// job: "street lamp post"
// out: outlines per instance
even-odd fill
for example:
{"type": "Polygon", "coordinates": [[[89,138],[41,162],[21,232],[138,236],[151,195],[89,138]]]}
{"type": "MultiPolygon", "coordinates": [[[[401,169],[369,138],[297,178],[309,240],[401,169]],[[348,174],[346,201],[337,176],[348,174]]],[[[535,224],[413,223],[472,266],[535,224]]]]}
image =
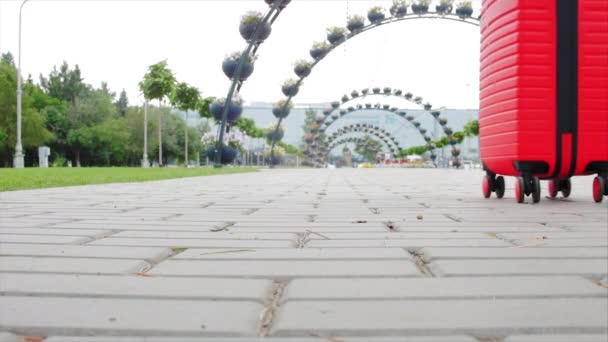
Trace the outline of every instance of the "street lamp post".
{"type": "Polygon", "coordinates": [[[17,140],[15,148],[14,163],[15,168],[24,168],[24,159],[22,143],[22,88],[21,65],[21,35],[22,11],[23,7],[28,0],[24,0],[21,5],[19,12],[18,45],[18,54],[17,79],[17,87],[16,91],[17,99],[17,140]]]}
{"type": "Polygon", "coordinates": [[[148,102],[147,99],[144,103],[144,122],[143,126],[144,134],[144,146],[143,153],[142,166],[143,168],[147,168],[149,167],[148,154],[147,134],[148,128],[148,102]]]}

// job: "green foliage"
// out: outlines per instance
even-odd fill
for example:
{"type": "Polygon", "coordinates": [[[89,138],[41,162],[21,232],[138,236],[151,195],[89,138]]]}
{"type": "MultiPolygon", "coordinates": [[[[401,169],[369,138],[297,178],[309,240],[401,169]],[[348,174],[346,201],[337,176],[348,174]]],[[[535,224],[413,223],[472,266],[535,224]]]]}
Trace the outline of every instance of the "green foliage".
{"type": "Polygon", "coordinates": [[[370,8],[368,12],[369,13],[383,13],[384,11],[384,9],[380,6],[375,6],[371,8],[370,8]]]}
{"type": "MultiPolygon", "coordinates": [[[[16,100],[15,91],[17,83],[17,76],[15,68],[8,62],[8,58],[4,58],[0,65],[0,125],[2,138],[0,138],[0,162],[6,166],[12,165],[12,156],[16,142],[16,100]]],[[[54,135],[45,128],[45,118],[37,109],[27,91],[22,92],[22,144],[25,149],[32,148],[42,145],[54,139],[54,135]]]]}
{"type": "Polygon", "coordinates": [[[14,57],[13,57],[12,53],[8,52],[3,54],[0,57],[0,63],[4,63],[10,66],[15,69],[14,57]]]}
{"type": "Polygon", "coordinates": [[[243,15],[241,19],[241,24],[254,24],[262,21],[263,17],[262,13],[255,11],[250,11],[243,15]]]}
{"type": "Polygon", "coordinates": [[[477,120],[472,120],[465,124],[463,131],[466,137],[467,136],[478,136],[479,134],[479,121],[477,120]]]}
{"type": "Polygon", "coordinates": [[[347,30],[347,29],[343,27],[333,26],[329,28],[327,28],[327,33],[340,34],[345,34],[347,30]]]}
{"type": "Polygon", "coordinates": [[[251,118],[240,117],[233,125],[246,135],[250,137],[257,138],[261,138],[265,137],[265,131],[257,127],[254,120],[250,119],[251,118]]]}
{"type": "Polygon", "coordinates": [[[303,156],[303,152],[301,150],[294,146],[281,141],[277,143],[278,146],[284,149],[287,154],[293,154],[297,155],[301,157],[303,156]]]}
{"type": "Polygon", "coordinates": [[[367,138],[362,139],[357,142],[354,150],[357,154],[361,155],[364,161],[369,162],[375,162],[377,153],[381,151],[382,147],[382,143],[379,141],[370,137],[365,137],[367,138]]]}
{"type": "Polygon", "coordinates": [[[179,109],[183,111],[187,111],[196,109],[200,99],[200,94],[199,90],[195,87],[191,86],[184,82],[180,83],[175,86],[171,95],[171,101],[172,105],[179,109]]]}
{"type": "Polygon", "coordinates": [[[170,94],[174,86],[175,81],[175,77],[172,71],[168,68],[167,61],[165,60],[149,66],[148,71],[144,76],[143,80],[139,84],[140,89],[147,100],[152,100],[156,99],[160,102],[167,96],[170,94]]]}
{"type": "Polygon", "coordinates": [[[210,111],[210,106],[216,99],[213,97],[207,97],[205,98],[200,98],[198,102],[195,107],[196,111],[198,112],[200,117],[209,119],[213,117],[210,111]]]}
{"type": "Polygon", "coordinates": [[[83,94],[89,87],[83,83],[83,80],[81,76],[81,72],[78,65],[71,69],[65,60],[58,70],[55,66],[47,79],[41,76],[41,84],[49,96],[68,102],[75,103],[77,97],[83,94]]]}
{"type": "Polygon", "coordinates": [[[400,153],[401,156],[418,155],[422,155],[428,151],[428,147],[426,145],[422,145],[420,146],[415,146],[405,149],[401,150],[400,153]]]}
{"type": "Polygon", "coordinates": [[[128,100],[127,95],[125,90],[123,89],[120,94],[119,99],[116,103],[117,111],[119,116],[125,116],[126,113],[128,108],[128,100]]]}
{"type": "Polygon", "coordinates": [[[349,15],[347,21],[348,24],[359,23],[364,23],[366,18],[360,15],[349,15]]]}
{"type": "Polygon", "coordinates": [[[454,132],[452,135],[455,140],[459,143],[463,143],[461,142],[463,141],[465,136],[463,132],[459,131],[460,132],[454,132]]]}

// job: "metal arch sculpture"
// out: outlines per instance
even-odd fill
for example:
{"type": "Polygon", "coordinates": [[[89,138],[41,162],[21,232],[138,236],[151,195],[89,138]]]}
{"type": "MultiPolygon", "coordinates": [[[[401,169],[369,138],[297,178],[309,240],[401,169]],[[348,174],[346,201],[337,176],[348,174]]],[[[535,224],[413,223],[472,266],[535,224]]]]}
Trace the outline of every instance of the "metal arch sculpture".
{"type": "Polygon", "coordinates": [[[315,154],[316,150],[322,150],[337,139],[346,134],[355,133],[359,133],[370,134],[382,139],[385,139],[391,150],[400,150],[401,148],[398,142],[391,133],[377,126],[366,124],[350,124],[352,125],[345,126],[337,130],[337,131],[326,137],[325,141],[319,141],[320,136],[315,138],[311,136],[309,141],[312,145],[314,140],[318,140],[314,145],[314,149],[309,145],[306,151],[310,154],[315,154]]]}
{"type": "Polygon", "coordinates": [[[321,144],[326,147],[331,144],[344,135],[352,133],[357,133],[370,134],[384,140],[393,153],[402,149],[399,144],[393,135],[385,130],[377,126],[362,124],[358,124],[356,125],[350,125],[340,129],[331,135],[327,137],[326,141],[321,144]]]}
{"type": "MultiPolygon", "coordinates": [[[[223,142],[224,132],[226,128],[228,116],[228,113],[232,107],[232,99],[236,91],[240,93],[244,80],[241,76],[249,72],[245,70],[245,65],[248,60],[253,60],[260,46],[266,38],[270,35],[272,26],[282,11],[292,0],[263,0],[269,5],[269,9],[265,15],[259,20],[248,24],[247,29],[240,28],[241,34],[247,42],[247,46],[242,52],[235,66],[228,72],[224,70],[227,76],[232,80],[223,107],[218,109],[221,113],[221,121],[218,130],[218,136],[214,153],[215,167],[221,167],[222,161],[223,142]]],[[[253,73],[253,61],[250,68],[249,73],[253,73]]],[[[242,112],[242,107],[237,110],[242,112]]]]}
{"type": "MultiPolygon", "coordinates": [[[[341,135],[346,133],[359,132],[369,133],[369,130],[373,130],[378,132],[382,134],[388,135],[388,137],[395,145],[397,150],[401,151],[401,148],[396,140],[390,133],[383,129],[377,126],[372,125],[363,123],[364,124],[352,124],[341,128],[328,137],[326,142],[320,142],[321,147],[330,143],[341,135]]],[[[426,143],[427,150],[431,153],[431,158],[435,166],[437,166],[435,163],[436,156],[434,152],[436,147],[432,144],[430,137],[423,135],[426,143]]],[[[309,142],[308,149],[312,151],[317,150],[316,146],[313,147],[309,142]]],[[[311,154],[319,154],[314,152],[311,154]]],[[[379,135],[373,134],[377,136],[379,135]]]]}
{"type": "Polygon", "coordinates": [[[401,150],[401,148],[398,143],[392,135],[379,127],[370,125],[368,126],[353,125],[347,126],[332,134],[332,136],[328,137],[327,141],[323,142],[319,148],[319,150],[308,155],[311,159],[318,158],[312,161],[317,163],[316,167],[322,160],[326,159],[329,153],[335,146],[340,140],[357,139],[363,139],[363,137],[351,137],[339,139],[345,135],[354,133],[365,134],[368,138],[370,135],[377,138],[386,145],[386,146],[393,154],[401,150]]]}
{"type": "Polygon", "coordinates": [[[325,133],[330,126],[335,123],[341,118],[349,114],[354,113],[365,110],[372,110],[389,113],[396,115],[402,118],[412,125],[421,135],[428,144],[432,140],[427,134],[427,129],[423,128],[419,122],[415,121],[413,116],[408,116],[405,111],[400,111],[394,107],[393,108],[385,109],[385,105],[377,108],[356,108],[352,107],[349,109],[341,111],[339,115],[334,114],[332,117],[333,121],[324,121],[324,126],[319,129],[319,133],[325,133]],[[337,118],[333,117],[337,116],[337,118]]]}
{"type": "MultiPolygon", "coordinates": [[[[432,104],[428,102],[424,103],[424,98],[415,95],[410,92],[405,92],[400,89],[395,89],[388,87],[380,88],[381,87],[370,88],[366,88],[359,91],[354,89],[350,94],[351,95],[344,94],[340,101],[335,101],[331,103],[331,112],[328,107],[324,113],[326,117],[331,116],[333,112],[339,110],[341,105],[344,105],[356,100],[374,96],[393,97],[405,100],[418,106],[426,112],[430,113],[436,122],[440,123],[443,127],[447,122],[446,118],[441,117],[441,111],[437,109],[433,109],[432,104]]],[[[365,104],[365,109],[370,109],[374,106],[369,103],[365,104]]]]}
{"type": "MultiPolygon", "coordinates": [[[[343,33],[341,37],[333,38],[330,44],[314,53],[314,49],[310,51],[314,61],[303,68],[296,66],[295,70],[298,80],[292,84],[283,86],[283,92],[287,98],[283,102],[282,107],[273,109],[273,114],[279,118],[276,129],[277,131],[282,123],[282,119],[289,114],[289,108],[291,100],[296,96],[304,79],[309,76],[315,66],[323,60],[328,54],[347,41],[361,34],[377,27],[392,23],[416,19],[442,19],[464,23],[479,27],[480,25],[480,20],[469,15],[467,16],[456,15],[444,12],[431,12],[407,14],[407,6],[404,6],[405,10],[400,12],[396,10],[391,17],[384,18],[384,13],[379,20],[375,20],[368,24],[353,30],[349,34],[343,33]],[[281,116],[275,114],[281,112],[281,116]]],[[[271,154],[274,150],[276,143],[272,143],[271,154]]],[[[367,18],[371,20],[369,13],[367,18]]]]}
{"type": "MultiPolygon", "coordinates": [[[[354,143],[356,144],[364,142],[367,140],[366,137],[350,137],[346,138],[343,138],[331,144],[324,152],[325,156],[323,157],[326,158],[331,152],[331,151],[340,146],[345,144],[354,143]]],[[[381,140],[385,145],[385,146],[390,148],[387,142],[387,141],[381,139],[381,140]]]]}

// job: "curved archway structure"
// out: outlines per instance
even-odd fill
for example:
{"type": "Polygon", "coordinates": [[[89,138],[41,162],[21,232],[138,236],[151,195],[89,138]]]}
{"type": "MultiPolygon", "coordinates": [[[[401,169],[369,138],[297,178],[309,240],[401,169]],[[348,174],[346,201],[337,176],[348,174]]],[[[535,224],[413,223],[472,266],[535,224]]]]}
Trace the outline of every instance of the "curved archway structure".
{"type": "MultiPolygon", "coordinates": [[[[324,154],[323,158],[327,159],[332,151],[336,148],[342,145],[352,144],[350,143],[359,144],[364,143],[368,140],[368,136],[362,136],[360,137],[349,137],[340,139],[331,144],[327,149],[324,154]]],[[[381,139],[382,142],[387,146],[387,142],[381,139]]]]}
{"type": "Polygon", "coordinates": [[[326,148],[333,143],[338,139],[347,134],[354,133],[359,133],[371,135],[375,136],[381,139],[386,142],[390,150],[394,153],[401,150],[401,148],[399,144],[393,135],[385,130],[377,126],[370,125],[364,124],[357,124],[353,125],[346,126],[333,133],[332,135],[328,136],[326,140],[321,143],[321,151],[326,148]]]}
{"type": "MultiPolygon", "coordinates": [[[[379,86],[374,88],[366,88],[359,91],[357,90],[353,90],[350,95],[344,94],[340,101],[335,101],[331,103],[331,107],[324,110],[323,113],[326,117],[333,116],[335,111],[341,110],[339,106],[345,105],[355,100],[363,99],[374,96],[389,97],[393,97],[405,100],[418,106],[423,110],[430,113],[436,122],[440,123],[443,127],[448,122],[446,118],[441,117],[441,110],[433,109],[432,104],[428,102],[424,103],[424,98],[415,95],[410,92],[405,92],[399,89],[393,89],[389,87],[380,88],[379,86]]],[[[367,103],[364,105],[360,105],[356,106],[357,109],[376,109],[381,108],[399,113],[399,111],[396,107],[392,107],[388,105],[383,105],[367,103]]],[[[449,137],[449,134],[444,131],[449,137]]]]}
{"type": "MultiPolygon", "coordinates": [[[[319,54],[315,54],[313,62],[308,65],[305,73],[296,73],[298,79],[290,88],[283,87],[283,91],[286,96],[282,109],[283,113],[287,109],[291,101],[297,94],[302,83],[306,77],[308,77],[316,65],[322,61],[326,56],[338,47],[349,40],[377,27],[386,25],[392,23],[416,19],[439,19],[453,21],[480,27],[480,22],[479,18],[475,18],[470,16],[465,18],[449,13],[427,12],[422,14],[415,13],[402,15],[395,15],[372,22],[360,28],[342,36],[332,42],[327,48],[322,50],[319,54]]],[[[282,122],[283,117],[278,119],[276,130],[278,130],[282,122]]],[[[273,142],[271,152],[274,151],[275,144],[273,142]]],[[[311,49],[311,56],[313,55],[311,49]]],[[[297,71],[297,65],[295,71],[297,71]]]]}
{"type": "MultiPolygon", "coordinates": [[[[407,122],[411,124],[420,134],[430,149],[435,147],[432,144],[432,138],[427,135],[427,129],[423,128],[419,122],[415,121],[413,116],[408,116],[405,111],[394,110],[381,108],[372,108],[370,109],[366,108],[364,109],[355,109],[351,111],[347,110],[341,113],[341,114],[338,118],[331,121],[325,121],[324,124],[325,127],[320,127],[319,132],[323,135],[329,127],[334,123],[338,121],[341,117],[345,116],[351,113],[355,113],[362,110],[375,110],[390,113],[398,116],[402,118],[407,122]]],[[[352,124],[339,129],[339,131],[345,128],[352,127],[359,127],[363,128],[372,126],[364,123],[362,124],[352,124]]],[[[380,129],[381,131],[386,132],[384,129],[380,129]]]]}
{"type": "Polygon", "coordinates": [[[363,140],[371,137],[376,138],[382,142],[391,153],[395,154],[402,149],[399,144],[391,133],[377,126],[362,124],[354,124],[341,128],[328,137],[325,141],[319,143],[318,150],[307,155],[313,159],[313,164],[317,164],[319,167],[323,160],[325,160],[329,154],[331,150],[344,141],[350,142],[354,139],[358,139],[363,140]],[[350,134],[364,134],[360,137],[344,137],[350,134]]]}

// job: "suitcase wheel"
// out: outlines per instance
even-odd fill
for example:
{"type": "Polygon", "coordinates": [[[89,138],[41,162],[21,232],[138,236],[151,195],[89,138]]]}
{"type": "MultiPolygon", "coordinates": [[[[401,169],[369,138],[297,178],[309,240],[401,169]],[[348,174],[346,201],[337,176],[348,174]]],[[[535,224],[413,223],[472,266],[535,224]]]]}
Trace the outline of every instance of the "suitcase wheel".
{"type": "Polygon", "coordinates": [[[602,202],[604,196],[608,191],[606,178],[605,178],[601,176],[597,176],[594,178],[593,185],[593,198],[596,203],[598,203],[602,202]]]}
{"type": "Polygon", "coordinates": [[[505,184],[504,177],[500,176],[496,177],[496,174],[488,173],[483,177],[482,182],[482,191],[484,198],[490,198],[493,191],[496,193],[497,198],[503,198],[505,191],[505,184]]]}
{"type": "Polygon", "coordinates": [[[559,191],[559,181],[556,179],[550,179],[548,185],[548,191],[549,195],[551,198],[555,198],[557,195],[559,191]]]}
{"type": "Polygon", "coordinates": [[[533,203],[538,203],[540,200],[541,194],[540,179],[537,177],[521,176],[523,177],[517,177],[515,187],[516,202],[520,203],[524,203],[524,197],[530,195],[532,196],[533,203]]]}
{"type": "Polygon", "coordinates": [[[541,193],[540,179],[537,177],[533,177],[531,180],[531,192],[533,200],[533,203],[537,203],[540,201],[541,193]]]}
{"type": "Polygon", "coordinates": [[[571,180],[568,178],[569,179],[561,180],[559,184],[560,185],[560,189],[559,190],[561,191],[564,198],[568,198],[570,196],[571,190],[571,180]]]}
{"type": "Polygon", "coordinates": [[[518,177],[516,178],[515,189],[515,196],[517,203],[523,203],[524,199],[525,191],[525,185],[523,177],[518,177]]]}
{"type": "Polygon", "coordinates": [[[484,198],[488,198],[491,196],[492,190],[492,185],[491,183],[492,181],[490,177],[491,176],[485,175],[482,180],[482,191],[484,198]]]}
{"type": "Polygon", "coordinates": [[[502,198],[504,197],[505,189],[505,181],[503,176],[498,176],[495,181],[495,190],[497,198],[502,198]]]}
{"type": "Polygon", "coordinates": [[[554,198],[559,194],[557,193],[562,192],[563,197],[566,198],[570,196],[571,190],[571,182],[569,178],[561,180],[557,179],[553,179],[549,180],[548,187],[549,197],[554,198]]]}

